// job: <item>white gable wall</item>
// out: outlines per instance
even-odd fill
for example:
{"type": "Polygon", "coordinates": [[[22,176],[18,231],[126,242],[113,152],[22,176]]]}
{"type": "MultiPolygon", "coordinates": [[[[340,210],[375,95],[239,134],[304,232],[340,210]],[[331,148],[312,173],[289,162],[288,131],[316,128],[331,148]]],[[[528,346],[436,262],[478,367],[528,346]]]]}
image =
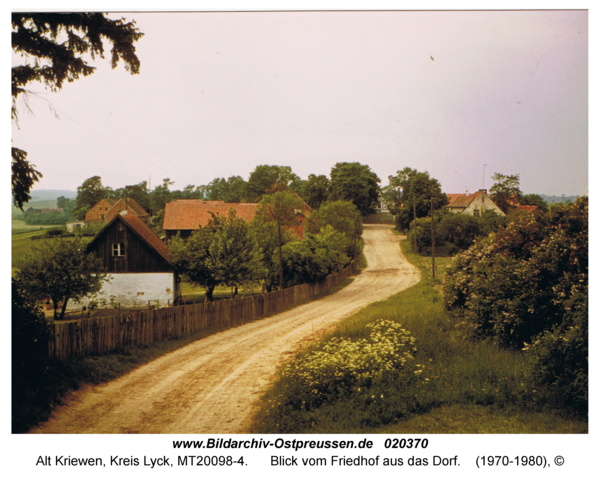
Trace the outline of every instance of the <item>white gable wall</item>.
{"type": "MultiPolygon", "coordinates": [[[[141,307],[148,306],[148,300],[151,305],[157,305],[157,300],[161,307],[165,307],[170,304],[172,307],[175,297],[175,288],[176,286],[174,273],[163,273],[124,273],[120,274],[114,273],[108,275],[110,282],[104,284],[100,293],[96,294],[95,300],[99,301],[105,298],[107,308],[110,307],[111,296],[114,296],[114,302],[119,303],[122,308],[133,307],[141,307]]],[[[66,310],[76,310],[88,305],[89,296],[78,303],[70,299],[66,310]]]]}

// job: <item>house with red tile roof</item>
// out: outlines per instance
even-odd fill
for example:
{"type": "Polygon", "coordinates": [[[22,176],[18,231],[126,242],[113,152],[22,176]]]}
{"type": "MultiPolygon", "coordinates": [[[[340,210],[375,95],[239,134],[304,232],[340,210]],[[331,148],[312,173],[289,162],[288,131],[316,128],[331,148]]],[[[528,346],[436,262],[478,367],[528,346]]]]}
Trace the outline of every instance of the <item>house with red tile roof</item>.
{"type": "MultiPolygon", "coordinates": [[[[180,199],[166,204],[165,209],[163,225],[163,229],[166,233],[167,240],[171,239],[179,233],[183,239],[187,239],[193,231],[206,226],[212,217],[212,214],[219,215],[227,215],[230,209],[234,209],[237,216],[249,222],[253,220],[260,204],[256,203],[226,203],[223,201],[207,201],[195,199],[180,199]]],[[[303,209],[298,211],[299,226],[290,227],[299,237],[303,237],[305,223],[306,219],[310,213],[311,208],[303,201],[303,209]]]]}
{"type": "MultiPolygon", "coordinates": [[[[109,274],[110,282],[104,284],[101,292],[97,295],[97,299],[104,299],[109,303],[111,296],[123,307],[143,306],[160,304],[162,306],[172,305],[178,296],[178,281],[175,266],[170,262],[168,247],[140,218],[125,211],[120,212],[97,234],[87,246],[86,251],[94,254],[102,260],[103,266],[100,272],[109,274]]],[[[81,303],[74,308],[81,308],[81,303]]],[[[84,301],[84,305],[89,301],[84,301]]]]}
{"type": "Polygon", "coordinates": [[[136,216],[142,219],[146,219],[150,217],[149,213],[136,201],[132,198],[120,198],[106,214],[106,222],[109,222],[117,215],[122,211],[126,210],[129,216],[136,216]]]}
{"type": "Polygon", "coordinates": [[[164,213],[163,230],[165,230],[167,241],[179,233],[183,239],[187,239],[193,231],[206,226],[212,217],[212,214],[226,216],[230,209],[234,209],[237,216],[249,222],[253,220],[259,203],[226,203],[223,201],[207,201],[195,199],[180,199],[166,204],[164,213]]]}
{"type": "Polygon", "coordinates": [[[111,199],[102,199],[87,212],[85,216],[85,222],[106,222],[106,215],[111,208],[115,205],[115,201],[111,199]]]}
{"type": "Polygon", "coordinates": [[[456,213],[460,213],[472,215],[480,215],[485,210],[490,210],[495,212],[499,215],[505,215],[502,211],[489,197],[486,189],[481,189],[478,191],[469,195],[468,193],[460,194],[447,194],[449,200],[449,204],[445,206],[449,211],[456,213]]]}
{"type": "Polygon", "coordinates": [[[509,215],[512,216],[522,214],[530,214],[535,216],[545,213],[539,206],[531,205],[524,205],[516,204],[514,208],[509,211],[509,215]]]}

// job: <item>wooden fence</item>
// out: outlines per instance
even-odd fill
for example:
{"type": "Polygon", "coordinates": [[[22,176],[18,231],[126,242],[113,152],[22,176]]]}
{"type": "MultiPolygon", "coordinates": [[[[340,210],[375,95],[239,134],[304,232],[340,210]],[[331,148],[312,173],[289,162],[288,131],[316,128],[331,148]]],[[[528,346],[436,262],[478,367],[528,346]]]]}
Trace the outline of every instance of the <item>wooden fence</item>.
{"type": "Polygon", "coordinates": [[[92,355],[97,355],[131,346],[149,344],[192,334],[199,331],[212,329],[221,330],[280,313],[325,292],[346,278],[357,273],[357,265],[354,263],[348,267],[330,276],[321,284],[305,284],[274,292],[240,298],[141,311],[112,317],[84,319],[76,322],[54,323],[54,336],[49,343],[49,352],[51,357],[67,360],[92,355]]]}

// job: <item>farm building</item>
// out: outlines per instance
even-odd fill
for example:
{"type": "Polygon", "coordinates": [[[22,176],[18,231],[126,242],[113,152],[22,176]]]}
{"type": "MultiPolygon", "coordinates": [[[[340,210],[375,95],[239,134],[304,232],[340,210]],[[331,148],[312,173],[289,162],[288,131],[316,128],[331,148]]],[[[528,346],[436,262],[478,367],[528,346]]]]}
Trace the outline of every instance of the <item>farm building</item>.
{"type": "MultiPolygon", "coordinates": [[[[164,216],[163,229],[166,233],[167,240],[171,239],[179,233],[182,238],[187,239],[193,231],[198,229],[207,225],[213,214],[220,215],[227,215],[230,209],[234,209],[237,216],[249,222],[253,220],[259,205],[258,203],[226,203],[223,201],[207,201],[192,199],[183,199],[175,201],[166,204],[164,216]]],[[[290,227],[299,237],[303,237],[306,217],[308,217],[311,209],[304,201],[303,209],[298,212],[299,226],[290,227]]]]}
{"type": "Polygon", "coordinates": [[[148,213],[138,202],[131,198],[121,198],[115,203],[111,209],[107,212],[106,217],[106,223],[110,222],[115,216],[126,210],[128,216],[136,216],[142,219],[145,219],[151,217],[148,213]]]}
{"type": "Polygon", "coordinates": [[[106,215],[110,209],[115,205],[115,201],[110,199],[102,199],[87,212],[85,216],[85,222],[106,222],[106,215]]]}
{"type": "Polygon", "coordinates": [[[122,198],[116,201],[109,199],[102,199],[86,213],[85,218],[86,222],[109,222],[122,211],[126,210],[129,216],[136,216],[144,219],[150,217],[147,211],[132,198],[122,198]]]}
{"type": "Polygon", "coordinates": [[[456,213],[460,213],[472,215],[480,215],[485,210],[490,210],[495,212],[499,215],[503,216],[505,215],[502,211],[489,197],[486,189],[480,189],[480,190],[470,195],[468,193],[462,194],[447,194],[450,201],[448,205],[444,206],[450,211],[456,213]]]}
{"type": "Polygon", "coordinates": [[[109,301],[111,297],[123,307],[147,306],[149,304],[172,305],[177,297],[177,277],[175,266],[170,262],[168,247],[136,215],[129,215],[125,210],[111,220],[94,238],[87,246],[87,251],[95,253],[103,262],[103,272],[109,273],[110,283],[105,283],[101,292],[97,298],[109,301]]]}

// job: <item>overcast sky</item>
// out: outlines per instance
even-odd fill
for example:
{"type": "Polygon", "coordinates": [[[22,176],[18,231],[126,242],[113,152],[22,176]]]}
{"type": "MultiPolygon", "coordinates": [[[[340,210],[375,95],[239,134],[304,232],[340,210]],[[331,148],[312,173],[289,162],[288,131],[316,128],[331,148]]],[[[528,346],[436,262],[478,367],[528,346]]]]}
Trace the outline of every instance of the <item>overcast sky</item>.
{"type": "Polygon", "coordinates": [[[385,186],[388,176],[407,166],[425,172],[440,181],[444,192],[455,193],[492,187],[492,173],[519,174],[523,192],[556,195],[588,195],[588,15],[586,11],[388,12],[133,13],[110,14],[135,21],[145,36],[136,44],[141,74],[132,76],[121,66],[112,71],[107,60],[95,60],[96,74],[65,85],[60,93],[49,93],[39,86],[30,87],[41,95],[30,99],[31,114],[19,101],[19,130],[13,121],[12,145],[24,149],[44,176],[34,189],[75,189],[87,178],[99,174],[105,186],[116,188],[150,179],[152,188],[168,177],[175,181],[174,189],[210,183],[216,177],[240,176],[246,180],[258,164],[286,165],[305,180],[309,174],[329,174],[336,162],[358,162],[369,165],[385,186]]]}

